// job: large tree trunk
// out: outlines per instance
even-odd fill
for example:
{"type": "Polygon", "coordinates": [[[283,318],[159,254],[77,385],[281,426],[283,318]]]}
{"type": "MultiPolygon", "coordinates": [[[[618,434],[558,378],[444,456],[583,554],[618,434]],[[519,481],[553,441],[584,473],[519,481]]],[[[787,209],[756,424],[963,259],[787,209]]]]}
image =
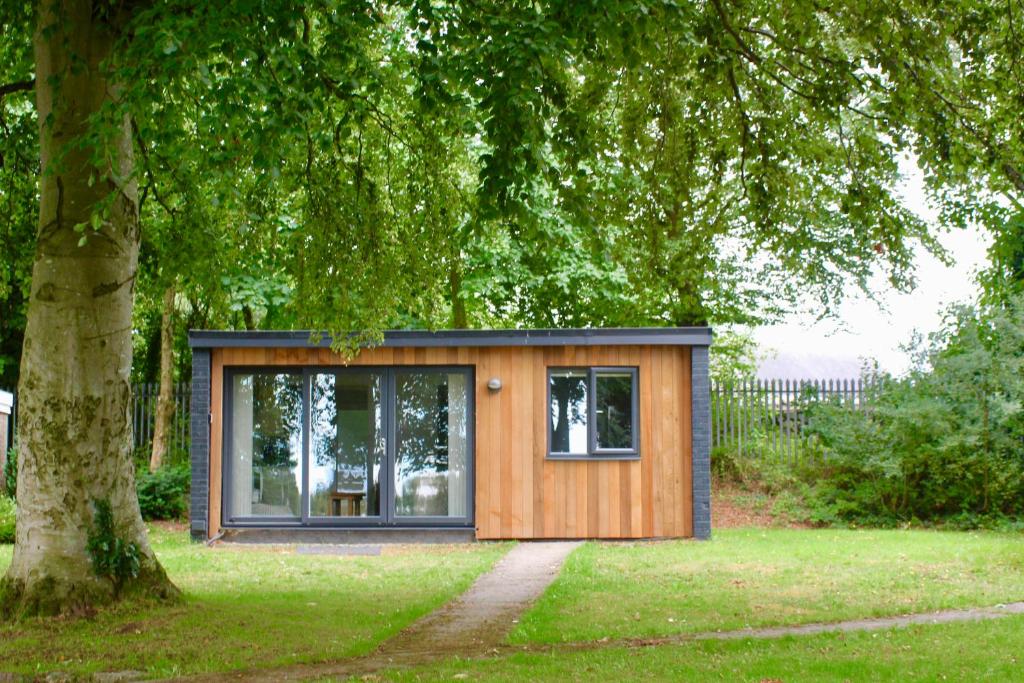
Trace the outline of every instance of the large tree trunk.
{"type": "Polygon", "coordinates": [[[174,367],[174,350],[173,346],[175,286],[173,282],[164,292],[161,324],[160,373],[159,381],[160,387],[157,402],[153,440],[149,468],[151,472],[161,468],[167,451],[174,413],[173,373],[174,367]]]}
{"type": "Polygon", "coordinates": [[[68,144],[85,132],[87,118],[116,98],[118,89],[101,67],[117,37],[110,18],[113,2],[96,9],[89,0],[40,1],[35,47],[37,104],[42,168],[40,218],[19,385],[18,525],[12,563],[0,586],[0,612],[9,615],[77,613],[124,595],[144,593],[163,598],[177,594],[149,546],[135,491],[130,410],[131,318],[139,245],[137,188],[131,180],[132,154],[128,117],[114,125],[103,145],[107,178],[91,180],[90,150],[68,144]],[[111,579],[96,576],[86,546],[97,500],[110,501],[116,536],[139,547],[139,573],[115,591],[111,579]],[[75,225],[88,224],[98,204],[113,193],[114,198],[98,230],[75,231],[75,225]]]}

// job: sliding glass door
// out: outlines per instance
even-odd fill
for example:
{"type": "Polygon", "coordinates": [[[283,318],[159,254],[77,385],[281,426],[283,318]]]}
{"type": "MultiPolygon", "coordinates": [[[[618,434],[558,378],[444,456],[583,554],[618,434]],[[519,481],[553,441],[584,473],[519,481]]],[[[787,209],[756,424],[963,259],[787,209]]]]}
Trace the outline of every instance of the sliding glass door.
{"type": "Polygon", "coordinates": [[[383,381],[381,373],[332,373],[313,373],[311,380],[311,419],[308,470],[309,514],[310,518],[381,517],[380,479],[385,458],[385,431],[383,405],[383,381]]]}
{"type": "Polygon", "coordinates": [[[225,506],[226,513],[233,519],[249,518],[267,521],[286,521],[301,517],[301,466],[303,455],[303,377],[301,373],[245,373],[233,375],[229,384],[228,438],[226,442],[228,456],[225,480],[229,491],[225,506]]]}
{"type": "Polygon", "coordinates": [[[307,369],[230,368],[225,371],[224,522],[230,524],[340,525],[469,525],[472,521],[472,372],[469,368],[404,367],[307,369]]]}
{"type": "Polygon", "coordinates": [[[426,519],[463,518],[468,516],[468,482],[469,460],[468,427],[468,388],[466,372],[399,370],[395,372],[396,417],[395,482],[394,512],[397,517],[426,519]]]}

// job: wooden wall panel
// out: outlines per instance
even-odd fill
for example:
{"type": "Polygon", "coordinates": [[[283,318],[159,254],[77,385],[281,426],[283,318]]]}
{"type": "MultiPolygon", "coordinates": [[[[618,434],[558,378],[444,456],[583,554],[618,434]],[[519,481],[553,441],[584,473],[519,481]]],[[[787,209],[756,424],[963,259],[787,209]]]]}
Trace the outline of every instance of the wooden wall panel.
{"type": "Polygon", "coordinates": [[[223,355],[215,349],[211,355],[211,404],[210,449],[208,507],[209,520],[208,527],[208,534],[210,538],[218,534],[221,528],[222,478],[222,470],[223,400],[223,355]]]}
{"type": "Polygon", "coordinates": [[[686,347],[658,346],[596,347],[367,348],[350,360],[327,349],[226,348],[212,351],[210,536],[220,530],[223,379],[224,365],[475,365],[475,517],[479,539],[518,538],[630,538],[692,535],[690,349],[686,347]],[[631,366],[639,368],[639,461],[565,461],[547,459],[547,418],[546,393],[547,367],[598,365],[631,366]],[[501,378],[502,389],[494,393],[485,386],[491,377],[501,378]]]}

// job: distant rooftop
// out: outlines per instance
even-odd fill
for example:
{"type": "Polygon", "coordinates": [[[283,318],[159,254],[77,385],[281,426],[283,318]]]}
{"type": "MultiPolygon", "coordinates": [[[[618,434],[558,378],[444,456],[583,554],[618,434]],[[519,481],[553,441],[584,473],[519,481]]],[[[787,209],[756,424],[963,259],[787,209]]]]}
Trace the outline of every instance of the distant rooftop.
{"type": "Polygon", "coordinates": [[[831,356],[823,354],[802,354],[779,352],[774,357],[763,360],[758,367],[756,375],[758,379],[853,379],[861,377],[862,360],[846,356],[831,356]]]}

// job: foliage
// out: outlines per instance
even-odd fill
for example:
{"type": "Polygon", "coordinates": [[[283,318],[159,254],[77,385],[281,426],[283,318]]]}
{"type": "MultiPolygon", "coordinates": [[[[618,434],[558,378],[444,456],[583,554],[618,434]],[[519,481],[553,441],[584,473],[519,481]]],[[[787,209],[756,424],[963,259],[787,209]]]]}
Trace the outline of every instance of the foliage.
{"type": "Polygon", "coordinates": [[[757,342],[750,331],[726,328],[720,330],[716,328],[714,342],[710,349],[710,376],[713,383],[734,382],[755,376],[760,358],[757,342]]]}
{"type": "Polygon", "coordinates": [[[15,539],[16,504],[14,498],[0,494],[0,544],[7,544],[14,543],[15,539]]]}
{"type": "Polygon", "coordinates": [[[3,478],[7,494],[13,498],[16,496],[17,473],[17,450],[13,447],[8,450],[6,461],[3,470],[0,474],[3,478]]]}
{"type": "MultiPolygon", "coordinates": [[[[862,285],[871,269],[885,269],[898,287],[910,285],[910,249],[919,241],[936,246],[895,194],[896,158],[914,142],[904,131],[922,121],[900,117],[903,91],[873,79],[882,37],[873,32],[893,8],[782,8],[763,2],[693,5],[636,0],[569,7],[559,3],[371,3],[326,0],[315,3],[215,3],[197,7],[161,2],[134,11],[113,64],[124,87],[119,105],[99,118],[86,143],[99,145],[121,109],[131,114],[143,228],[137,303],[139,377],[153,380],[160,293],[175,278],[182,284],[178,301],[188,327],[308,327],[347,331],[399,326],[625,325],[738,321],[770,318],[809,293],[830,309],[851,280],[862,285]]],[[[7,164],[23,187],[4,192],[20,221],[3,258],[27,286],[36,201],[31,173],[7,164]]],[[[0,83],[32,76],[32,10],[24,8],[5,17],[5,59],[0,83]]],[[[2,136],[30,162],[38,156],[31,91],[9,92],[0,103],[7,118],[25,121],[2,136]]],[[[927,24],[929,31],[980,30],[954,18],[946,25],[927,24]]],[[[931,32],[903,50],[934,50],[931,32]]],[[[23,318],[5,314],[0,319],[19,335],[23,318]]],[[[906,7],[932,21],[929,7],[906,7]]],[[[956,71],[946,59],[933,67],[956,71]]],[[[176,346],[187,356],[183,333],[176,346]]]]}
{"type": "Polygon", "coordinates": [[[30,283],[30,278],[38,217],[38,177],[40,169],[37,120],[34,109],[26,95],[31,91],[26,87],[33,73],[31,42],[23,40],[8,40],[11,35],[31,35],[33,16],[31,3],[7,3],[0,11],[0,32],[5,38],[0,44],[0,87],[9,83],[26,85],[25,89],[0,97],[0,389],[12,390],[16,387],[30,283]]]}
{"type": "Polygon", "coordinates": [[[1024,457],[1019,446],[1024,440],[1024,303],[1019,296],[1005,307],[984,309],[961,305],[950,310],[946,327],[918,348],[919,366],[905,378],[883,381],[869,400],[870,411],[850,411],[825,404],[813,410],[807,433],[813,437],[825,456],[815,474],[814,503],[822,522],[889,524],[922,521],[938,521],[970,527],[1024,515],[1024,457]]]}
{"type": "Polygon", "coordinates": [[[140,555],[138,546],[133,541],[127,541],[117,536],[110,501],[105,499],[93,500],[94,516],[89,532],[86,550],[91,560],[94,573],[101,578],[107,578],[112,582],[115,594],[119,593],[122,586],[127,580],[137,577],[140,569],[140,555]]]}
{"type": "Polygon", "coordinates": [[[141,470],[137,476],[137,491],[141,513],[145,520],[171,520],[185,518],[188,508],[188,494],[190,487],[190,468],[186,465],[167,465],[151,472],[147,469],[141,470]]]}

